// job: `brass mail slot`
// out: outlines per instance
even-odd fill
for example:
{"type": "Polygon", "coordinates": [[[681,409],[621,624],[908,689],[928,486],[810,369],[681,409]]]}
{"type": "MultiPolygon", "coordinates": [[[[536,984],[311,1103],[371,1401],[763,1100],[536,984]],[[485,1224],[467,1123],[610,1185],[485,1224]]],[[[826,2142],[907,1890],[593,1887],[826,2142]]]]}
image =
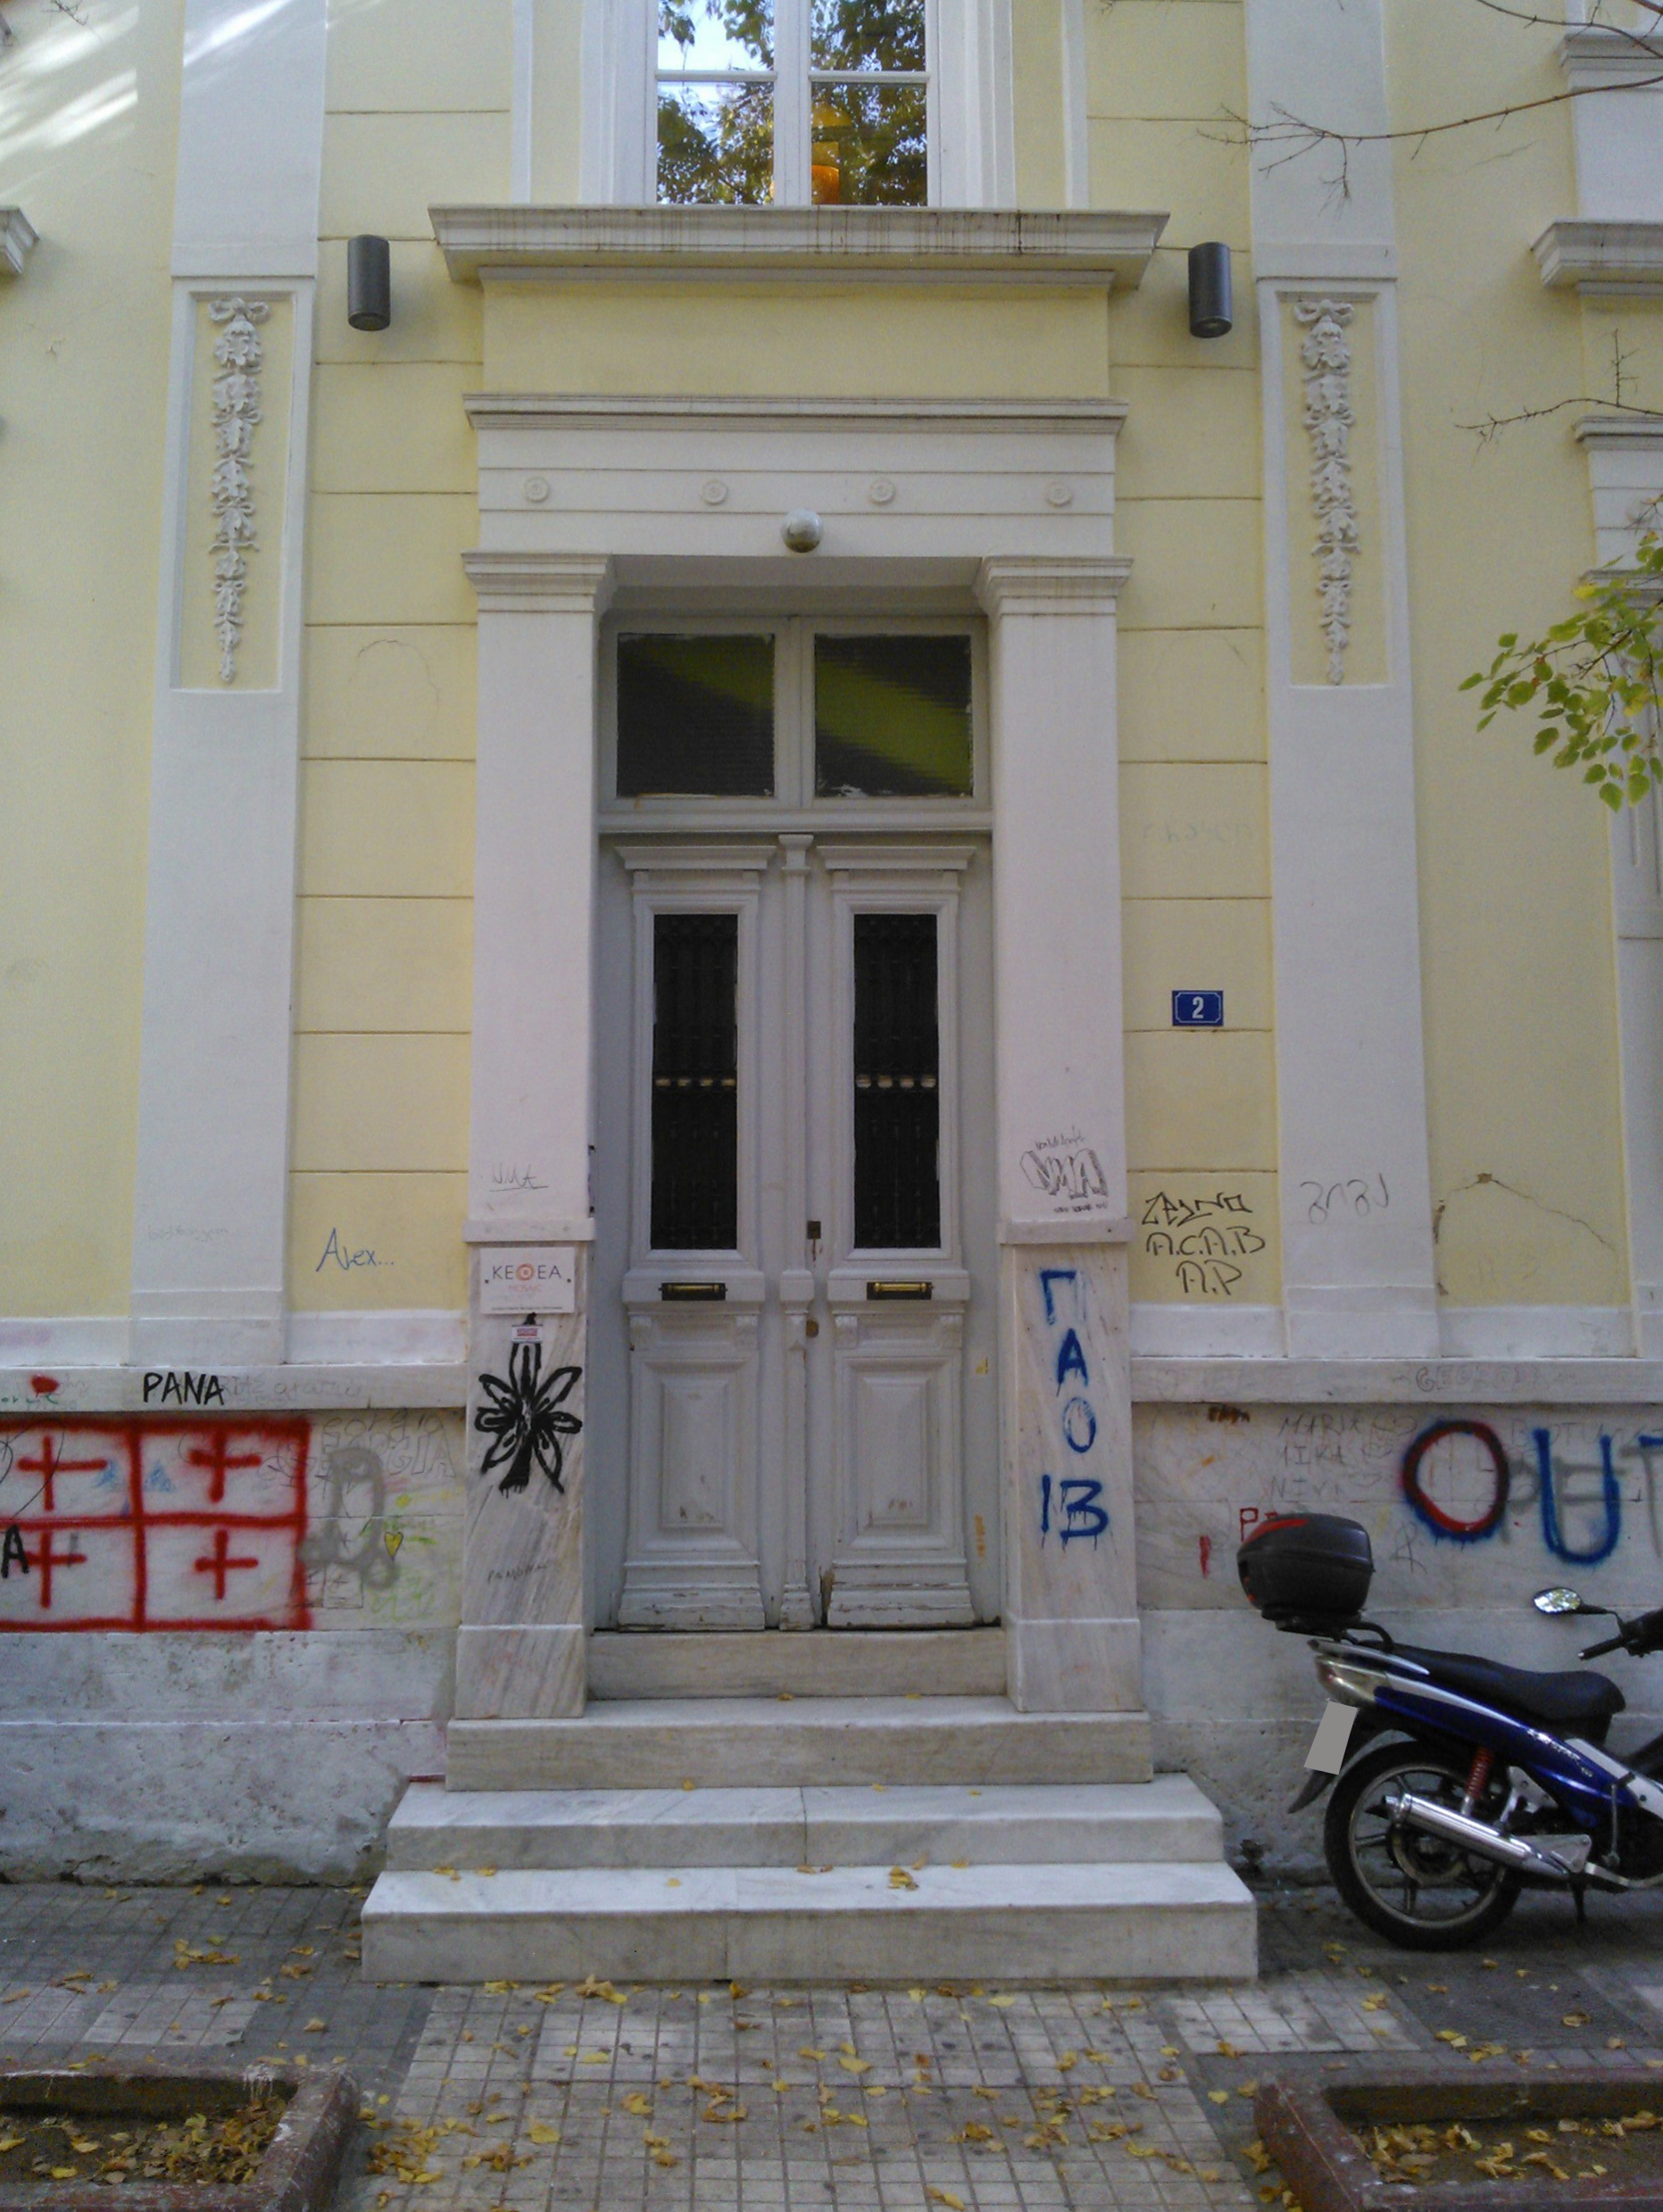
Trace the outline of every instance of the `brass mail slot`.
{"type": "Polygon", "coordinates": [[[869,1301],[930,1301],[933,1297],[934,1282],[927,1280],[868,1280],[866,1293],[869,1301]]]}
{"type": "Polygon", "coordinates": [[[718,1302],[726,1301],[728,1292],[727,1283],[717,1281],[665,1281],[661,1285],[660,1296],[663,1302],[718,1302]]]}

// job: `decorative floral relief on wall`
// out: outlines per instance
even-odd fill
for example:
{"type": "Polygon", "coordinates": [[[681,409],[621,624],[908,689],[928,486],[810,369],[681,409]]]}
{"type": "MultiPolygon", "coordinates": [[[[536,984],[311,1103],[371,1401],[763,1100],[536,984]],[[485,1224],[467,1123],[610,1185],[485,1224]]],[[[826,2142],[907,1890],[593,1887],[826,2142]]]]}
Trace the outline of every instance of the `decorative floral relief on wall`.
{"type": "Polygon", "coordinates": [[[1352,356],[1348,330],[1356,312],[1352,303],[1325,298],[1295,302],[1295,317],[1307,331],[1300,347],[1303,370],[1304,421],[1310,449],[1310,486],[1318,530],[1315,544],[1322,632],[1328,646],[1327,679],[1333,685],[1343,681],[1343,659],[1350,636],[1353,561],[1360,548],[1351,475],[1351,437],[1354,421],[1351,379],[1352,356]]]}
{"type": "Polygon", "coordinates": [[[222,327],[213,344],[220,371],[212,387],[215,458],[211,482],[211,504],[215,522],[213,553],[214,629],[221,649],[220,680],[228,685],[235,680],[236,657],[243,629],[243,603],[248,578],[247,554],[257,545],[251,470],[254,429],[261,420],[261,379],[263,352],[258,326],[267,320],[270,310],[265,302],[230,295],[209,302],[210,319],[222,327]]]}

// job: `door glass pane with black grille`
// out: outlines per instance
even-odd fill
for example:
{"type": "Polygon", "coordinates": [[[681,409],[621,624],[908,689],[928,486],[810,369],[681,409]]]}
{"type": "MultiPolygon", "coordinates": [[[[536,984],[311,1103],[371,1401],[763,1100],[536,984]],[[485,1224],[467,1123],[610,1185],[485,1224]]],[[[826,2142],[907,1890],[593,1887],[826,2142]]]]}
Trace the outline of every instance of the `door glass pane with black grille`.
{"type": "Polygon", "coordinates": [[[737,1244],[737,1087],[736,1042],[737,916],[733,913],[658,913],[654,919],[653,1017],[651,1132],[651,1243],[658,1251],[730,1251],[737,1244]]]}
{"type": "Polygon", "coordinates": [[[865,1251],[935,1249],[941,1245],[939,1032],[937,997],[937,921],[935,914],[868,913],[853,915],[854,1034],[853,1037],[854,1244],[865,1251]]]}

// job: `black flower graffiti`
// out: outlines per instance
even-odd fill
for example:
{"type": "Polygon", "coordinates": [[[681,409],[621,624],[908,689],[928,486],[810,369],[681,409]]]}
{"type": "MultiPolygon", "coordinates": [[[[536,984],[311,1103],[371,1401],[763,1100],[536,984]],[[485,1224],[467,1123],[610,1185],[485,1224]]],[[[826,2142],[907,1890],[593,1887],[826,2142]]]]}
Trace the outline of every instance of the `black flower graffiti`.
{"type": "Polygon", "coordinates": [[[481,1467],[486,1475],[507,1462],[507,1469],[497,1487],[503,1493],[526,1490],[534,1459],[557,1491],[562,1493],[563,1436],[578,1434],[583,1425],[578,1416],[562,1409],[582,1372],[577,1366],[561,1367],[541,1376],[542,1349],[538,1343],[519,1343],[511,1350],[508,1382],[489,1374],[480,1375],[480,1386],[488,1401],[475,1412],[474,1428],[492,1437],[481,1467]]]}

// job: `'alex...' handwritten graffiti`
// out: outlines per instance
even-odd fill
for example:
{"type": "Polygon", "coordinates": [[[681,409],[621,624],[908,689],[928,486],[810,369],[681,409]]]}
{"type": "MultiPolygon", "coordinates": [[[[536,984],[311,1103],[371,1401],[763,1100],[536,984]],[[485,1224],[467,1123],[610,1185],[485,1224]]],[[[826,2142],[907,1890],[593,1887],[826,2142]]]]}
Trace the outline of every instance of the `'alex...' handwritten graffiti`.
{"type": "Polygon", "coordinates": [[[303,1418],[270,1417],[249,1422],[79,1417],[70,1420],[0,1423],[0,1631],[298,1630],[312,1626],[302,1549],[306,1534],[310,1424],[303,1418]]]}
{"type": "MultiPolygon", "coordinates": [[[[1050,1376],[1058,1402],[1059,1424],[1063,1447],[1080,1459],[1088,1454],[1098,1440],[1098,1417],[1088,1395],[1093,1382],[1079,1331],[1085,1312],[1077,1269],[1040,1268],[1038,1275],[1046,1325],[1052,1337],[1049,1350],[1050,1376]]],[[[1058,1476],[1045,1471],[1039,1476],[1039,1526],[1042,1545],[1054,1530],[1063,1547],[1087,1537],[1094,1547],[1110,1528],[1110,1515],[1101,1501],[1104,1484],[1097,1477],[1080,1473],[1058,1476]]]]}

